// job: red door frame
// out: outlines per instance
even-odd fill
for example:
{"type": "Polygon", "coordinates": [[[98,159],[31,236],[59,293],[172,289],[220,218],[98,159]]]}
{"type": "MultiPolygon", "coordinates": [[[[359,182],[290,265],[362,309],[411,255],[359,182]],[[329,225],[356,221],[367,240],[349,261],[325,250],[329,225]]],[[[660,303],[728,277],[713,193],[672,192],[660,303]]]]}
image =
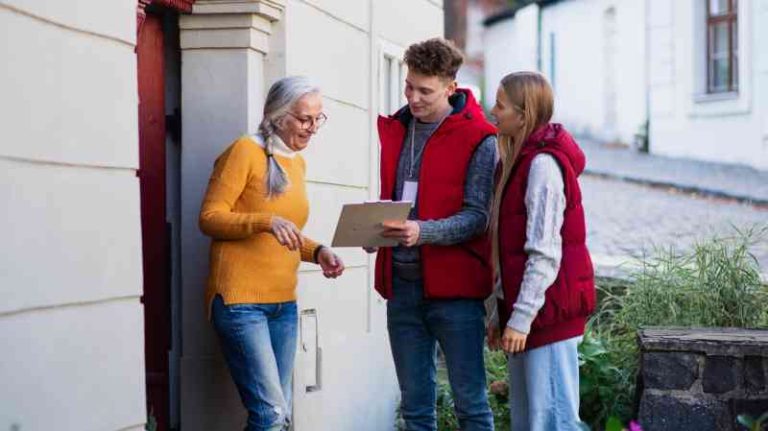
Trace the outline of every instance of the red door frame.
{"type": "Polygon", "coordinates": [[[165,42],[162,15],[145,12],[150,3],[184,12],[191,12],[193,0],[137,0],[137,43],[136,47],[139,102],[139,169],[138,173],[140,188],[142,239],[144,323],[145,327],[145,351],[147,414],[151,414],[157,422],[157,431],[168,431],[170,420],[170,387],[169,352],[171,347],[170,240],[166,216],[166,170],[165,81],[165,42]]]}
{"type": "Polygon", "coordinates": [[[141,206],[143,276],[143,293],[145,336],[145,357],[148,412],[157,420],[158,430],[163,431],[168,429],[170,408],[169,401],[169,352],[171,345],[169,262],[169,236],[166,225],[165,82],[164,39],[162,16],[146,13],[137,40],[137,55],[139,106],[139,175],[141,206]]]}

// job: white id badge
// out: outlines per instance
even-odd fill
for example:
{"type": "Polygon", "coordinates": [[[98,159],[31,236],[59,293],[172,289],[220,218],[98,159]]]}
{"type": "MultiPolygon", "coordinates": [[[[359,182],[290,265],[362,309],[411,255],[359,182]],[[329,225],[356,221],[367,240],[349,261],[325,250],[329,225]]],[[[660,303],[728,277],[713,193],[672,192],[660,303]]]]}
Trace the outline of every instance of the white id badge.
{"type": "Polygon", "coordinates": [[[403,186],[402,201],[411,201],[415,206],[417,196],[418,186],[418,181],[405,181],[403,186]]]}

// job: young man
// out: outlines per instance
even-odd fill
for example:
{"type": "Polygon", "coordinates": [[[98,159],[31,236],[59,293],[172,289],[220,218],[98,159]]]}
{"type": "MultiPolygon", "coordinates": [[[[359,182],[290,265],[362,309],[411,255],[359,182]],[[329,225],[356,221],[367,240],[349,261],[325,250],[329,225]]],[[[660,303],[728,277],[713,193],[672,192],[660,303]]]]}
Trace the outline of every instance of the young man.
{"type": "Polygon", "coordinates": [[[463,60],[461,53],[444,39],[431,39],[410,46],[404,55],[408,70],[405,93],[408,104],[392,116],[379,119],[378,126],[381,145],[381,198],[415,202],[407,222],[386,224],[385,236],[398,239],[400,247],[379,249],[376,264],[376,288],[387,300],[388,332],[402,396],[402,412],[408,431],[436,430],[435,391],[437,342],[444,354],[458,418],[462,431],[493,430],[493,420],[486,393],[486,382],[483,358],[484,326],[484,299],[491,293],[492,281],[491,248],[487,235],[496,153],[495,128],[485,120],[482,110],[469,90],[457,89],[456,74],[463,60]]]}

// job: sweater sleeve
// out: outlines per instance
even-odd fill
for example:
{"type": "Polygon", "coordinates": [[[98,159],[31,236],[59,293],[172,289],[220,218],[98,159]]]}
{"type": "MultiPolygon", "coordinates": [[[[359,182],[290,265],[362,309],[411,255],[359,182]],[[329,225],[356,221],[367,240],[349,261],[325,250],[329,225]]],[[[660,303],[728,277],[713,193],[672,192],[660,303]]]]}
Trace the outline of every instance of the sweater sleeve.
{"type": "Polygon", "coordinates": [[[315,258],[315,254],[321,245],[315,241],[303,235],[302,236],[302,246],[300,250],[301,255],[301,259],[303,262],[316,263],[315,258]]]}
{"type": "Polygon", "coordinates": [[[521,333],[528,334],[532,323],[545,301],[545,293],[555,280],[560,268],[562,253],[562,239],[561,232],[566,204],[564,190],[564,183],[558,163],[550,154],[540,154],[534,158],[529,175],[525,199],[527,211],[526,240],[524,249],[528,257],[525,267],[522,284],[507,326],[521,333]]]}
{"type": "Polygon", "coordinates": [[[486,137],[475,150],[467,170],[464,188],[464,199],[462,208],[455,214],[444,219],[419,221],[420,229],[419,245],[427,244],[448,245],[456,244],[467,241],[481,234],[487,229],[493,189],[494,169],[497,157],[496,149],[497,143],[496,135],[486,137]]]}
{"type": "Polygon", "coordinates": [[[254,234],[271,230],[271,214],[255,212],[247,213],[241,213],[233,211],[235,204],[245,188],[252,171],[253,159],[253,152],[256,146],[246,138],[241,138],[229,147],[216,161],[205,195],[199,217],[199,227],[203,233],[215,239],[222,240],[235,240],[247,238],[254,234]]]}

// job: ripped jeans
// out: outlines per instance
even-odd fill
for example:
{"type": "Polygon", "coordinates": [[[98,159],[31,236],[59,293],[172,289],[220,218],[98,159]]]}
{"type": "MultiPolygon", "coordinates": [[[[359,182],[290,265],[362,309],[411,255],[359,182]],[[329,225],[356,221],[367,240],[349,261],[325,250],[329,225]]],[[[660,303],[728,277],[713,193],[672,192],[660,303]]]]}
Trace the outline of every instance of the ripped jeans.
{"type": "Polygon", "coordinates": [[[245,431],[280,431],[289,428],[291,416],[292,394],[292,375],[297,343],[297,306],[295,302],[290,302],[271,304],[239,304],[225,305],[221,297],[216,295],[212,305],[212,318],[214,327],[219,337],[224,356],[243,403],[248,412],[248,421],[245,431]]]}

